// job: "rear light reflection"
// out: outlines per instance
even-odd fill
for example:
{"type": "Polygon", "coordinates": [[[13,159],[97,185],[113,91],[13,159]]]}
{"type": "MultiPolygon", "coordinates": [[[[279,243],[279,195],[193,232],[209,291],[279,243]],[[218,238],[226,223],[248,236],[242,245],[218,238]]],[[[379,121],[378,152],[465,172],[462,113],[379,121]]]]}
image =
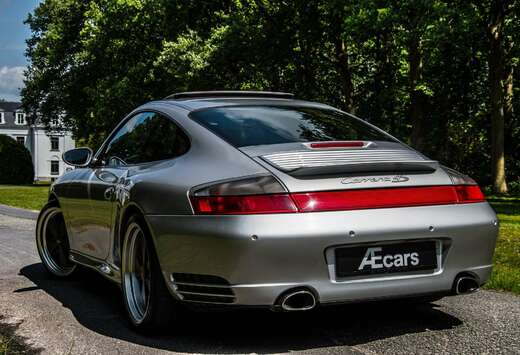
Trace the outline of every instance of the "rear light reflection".
{"type": "Polygon", "coordinates": [[[195,214],[264,214],[353,210],[381,208],[441,205],[481,202],[485,201],[485,197],[477,185],[412,187],[394,188],[365,189],[285,194],[248,195],[240,196],[192,196],[191,200],[195,214]]]}

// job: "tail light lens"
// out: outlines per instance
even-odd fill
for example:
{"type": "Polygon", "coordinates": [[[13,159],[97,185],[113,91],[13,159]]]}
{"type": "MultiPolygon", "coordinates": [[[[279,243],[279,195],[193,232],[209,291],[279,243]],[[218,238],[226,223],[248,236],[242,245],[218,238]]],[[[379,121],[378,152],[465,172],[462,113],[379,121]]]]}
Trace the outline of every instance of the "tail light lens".
{"type": "Polygon", "coordinates": [[[194,210],[196,214],[258,214],[293,213],[298,211],[291,197],[287,194],[274,194],[272,195],[229,196],[216,196],[202,197],[192,196],[191,199],[194,210]]]}
{"type": "Polygon", "coordinates": [[[458,171],[442,166],[443,170],[447,173],[451,180],[453,184],[457,194],[458,202],[463,203],[480,202],[485,201],[485,197],[477,184],[474,179],[464,174],[457,172],[458,171]]]}
{"type": "Polygon", "coordinates": [[[265,214],[332,211],[383,208],[421,206],[471,203],[485,201],[485,197],[477,185],[455,185],[412,187],[365,189],[300,193],[288,193],[284,187],[272,176],[257,176],[239,180],[223,182],[200,188],[191,194],[190,198],[195,214],[210,215],[245,214],[265,214]]]}
{"type": "Polygon", "coordinates": [[[458,203],[464,203],[481,202],[485,201],[485,197],[478,185],[459,185],[454,187],[456,191],[458,199],[458,203]]]}
{"type": "Polygon", "coordinates": [[[392,188],[369,189],[300,193],[291,195],[301,212],[308,212],[350,210],[381,208],[440,205],[479,202],[484,201],[484,197],[477,185],[471,186],[466,185],[456,186],[438,186],[416,187],[392,188]]]}
{"type": "Polygon", "coordinates": [[[461,173],[453,169],[442,166],[442,169],[447,173],[451,180],[454,186],[455,185],[477,185],[476,181],[467,175],[461,173]]]}
{"type": "Polygon", "coordinates": [[[263,175],[259,176],[253,176],[244,178],[237,180],[224,181],[197,188],[195,192],[193,192],[193,196],[227,196],[250,195],[286,193],[286,189],[273,176],[267,175],[263,175]]]}
{"type": "Polygon", "coordinates": [[[197,190],[190,196],[190,198],[195,214],[257,214],[280,213],[291,213],[298,212],[296,206],[284,187],[272,176],[256,176],[243,179],[223,182],[204,187],[197,190]]]}

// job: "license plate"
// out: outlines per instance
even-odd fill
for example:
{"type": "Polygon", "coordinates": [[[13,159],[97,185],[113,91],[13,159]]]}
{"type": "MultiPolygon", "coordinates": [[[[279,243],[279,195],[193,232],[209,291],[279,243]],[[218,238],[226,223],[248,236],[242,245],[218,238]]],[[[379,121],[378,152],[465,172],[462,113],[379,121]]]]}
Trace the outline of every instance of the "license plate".
{"type": "Polygon", "coordinates": [[[365,275],[397,273],[425,270],[434,270],[437,268],[436,241],[418,241],[414,242],[396,243],[360,246],[350,247],[341,247],[335,249],[336,271],[336,277],[341,278],[365,275]]]}

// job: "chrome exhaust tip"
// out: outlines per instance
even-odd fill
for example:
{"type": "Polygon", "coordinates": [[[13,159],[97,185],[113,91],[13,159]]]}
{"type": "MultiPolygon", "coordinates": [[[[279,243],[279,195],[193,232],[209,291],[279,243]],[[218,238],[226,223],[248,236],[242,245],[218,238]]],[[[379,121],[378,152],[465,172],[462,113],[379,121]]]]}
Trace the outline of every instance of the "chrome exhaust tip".
{"type": "Polygon", "coordinates": [[[454,287],[455,294],[460,295],[468,294],[473,293],[479,290],[479,284],[475,277],[469,276],[460,276],[455,280],[454,287]]]}
{"type": "Polygon", "coordinates": [[[307,290],[297,290],[297,291],[286,293],[281,299],[280,304],[282,309],[289,312],[296,311],[305,311],[313,309],[316,305],[316,299],[313,293],[307,290]]]}

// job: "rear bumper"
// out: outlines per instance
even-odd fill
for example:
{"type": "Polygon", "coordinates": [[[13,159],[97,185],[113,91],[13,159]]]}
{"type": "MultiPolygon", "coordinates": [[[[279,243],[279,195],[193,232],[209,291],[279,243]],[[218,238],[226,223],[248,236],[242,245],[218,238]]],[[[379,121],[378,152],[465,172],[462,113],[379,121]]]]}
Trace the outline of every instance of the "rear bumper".
{"type": "Polygon", "coordinates": [[[152,232],[163,274],[174,297],[182,298],[171,280],[172,273],[211,275],[218,276],[228,281],[235,297],[232,303],[242,305],[258,305],[273,306],[281,293],[295,287],[305,286],[315,291],[319,303],[351,302],[382,298],[445,293],[451,290],[455,277],[462,272],[468,272],[477,277],[481,284],[488,280],[492,267],[492,259],[498,230],[495,214],[487,202],[472,204],[334,212],[230,216],[176,216],[150,215],[146,216],[152,232]],[[434,239],[442,246],[441,267],[433,273],[398,274],[366,278],[336,280],[330,251],[337,246],[410,240],[434,239]]]}

